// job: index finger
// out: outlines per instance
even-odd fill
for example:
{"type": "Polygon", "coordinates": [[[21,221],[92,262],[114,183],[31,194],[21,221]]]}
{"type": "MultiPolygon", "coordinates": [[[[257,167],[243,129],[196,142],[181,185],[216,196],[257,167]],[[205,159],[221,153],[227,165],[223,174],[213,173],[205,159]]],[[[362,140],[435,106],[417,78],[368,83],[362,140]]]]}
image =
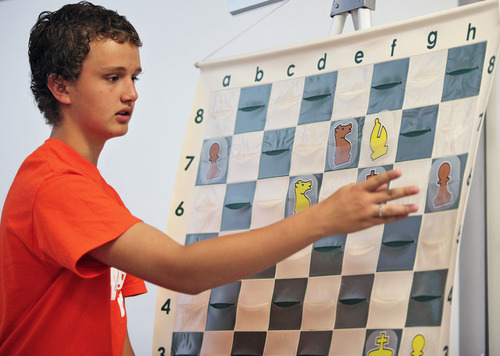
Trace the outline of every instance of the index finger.
{"type": "Polygon", "coordinates": [[[392,170],[376,175],[370,177],[363,182],[359,183],[364,186],[367,190],[373,192],[383,185],[388,183],[392,180],[399,178],[403,173],[399,170],[392,170]]]}

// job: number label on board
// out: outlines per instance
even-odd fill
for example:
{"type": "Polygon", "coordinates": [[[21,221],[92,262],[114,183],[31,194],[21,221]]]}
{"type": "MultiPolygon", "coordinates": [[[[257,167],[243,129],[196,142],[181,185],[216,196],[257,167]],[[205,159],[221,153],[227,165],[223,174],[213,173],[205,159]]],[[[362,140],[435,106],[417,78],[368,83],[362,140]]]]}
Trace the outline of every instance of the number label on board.
{"type": "Polygon", "coordinates": [[[167,315],[169,314],[171,309],[170,307],[171,299],[169,298],[163,305],[161,308],[161,311],[164,311],[167,315]]]}
{"type": "Polygon", "coordinates": [[[196,122],[194,123],[200,124],[203,120],[203,118],[204,110],[200,108],[197,112],[197,114],[194,120],[196,122]]]}
{"type": "Polygon", "coordinates": [[[184,157],[188,160],[188,162],[184,170],[187,171],[193,161],[195,157],[196,156],[188,156],[184,157]]]}
{"type": "Polygon", "coordinates": [[[184,208],[182,206],[184,202],[182,200],[181,202],[178,206],[175,211],[176,216],[182,216],[184,212],[184,208]]]}

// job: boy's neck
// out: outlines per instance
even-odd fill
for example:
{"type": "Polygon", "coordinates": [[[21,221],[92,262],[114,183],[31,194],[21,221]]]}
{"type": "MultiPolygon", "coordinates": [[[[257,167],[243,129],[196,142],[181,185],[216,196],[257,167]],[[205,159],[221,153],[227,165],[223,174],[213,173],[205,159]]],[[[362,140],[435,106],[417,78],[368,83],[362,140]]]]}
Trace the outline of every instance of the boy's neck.
{"type": "Polygon", "coordinates": [[[98,162],[99,156],[104,146],[104,142],[98,143],[90,142],[89,140],[74,134],[71,130],[65,130],[63,126],[54,126],[51,133],[50,138],[57,139],[67,144],[75,150],[79,154],[84,158],[96,166],[98,162]]]}

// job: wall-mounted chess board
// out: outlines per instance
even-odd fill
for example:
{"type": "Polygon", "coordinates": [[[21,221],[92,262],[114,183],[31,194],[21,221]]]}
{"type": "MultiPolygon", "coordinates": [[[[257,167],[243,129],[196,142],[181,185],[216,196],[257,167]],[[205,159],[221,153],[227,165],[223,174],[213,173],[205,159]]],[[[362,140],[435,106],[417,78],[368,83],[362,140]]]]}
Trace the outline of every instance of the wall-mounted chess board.
{"type": "Polygon", "coordinates": [[[498,1],[487,1],[419,19],[299,45],[200,64],[200,80],[182,154],[167,231],[169,235],[186,244],[236,232],[260,228],[310,207],[345,185],[397,167],[404,175],[391,186],[420,185],[419,195],[401,201],[418,203],[419,211],[403,221],[351,234],[328,236],[273,267],[254,276],[191,297],[159,289],[153,351],[160,355],[446,355],[449,348],[449,327],[456,259],[461,238],[461,231],[478,142],[498,49],[498,1]]]}

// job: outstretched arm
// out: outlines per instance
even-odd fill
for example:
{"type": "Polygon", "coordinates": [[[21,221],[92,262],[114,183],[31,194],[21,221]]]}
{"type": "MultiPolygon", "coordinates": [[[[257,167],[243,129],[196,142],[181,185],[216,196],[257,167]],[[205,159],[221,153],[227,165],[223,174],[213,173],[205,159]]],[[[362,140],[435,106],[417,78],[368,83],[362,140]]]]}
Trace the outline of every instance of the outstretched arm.
{"type": "Polygon", "coordinates": [[[162,232],[144,223],[137,223],[118,238],[89,252],[92,257],[104,263],[163,287],[185,293],[193,294],[249,276],[264,270],[307,246],[320,238],[334,234],[355,232],[376,225],[400,220],[417,211],[416,205],[387,204],[382,207],[382,218],[379,213],[379,204],[418,193],[418,188],[414,186],[390,189],[386,189],[388,183],[401,175],[400,171],[390,171],[371,178],[363,182],[344,186],[326,199],[304,211],[266,227],[246,232],[209,239],[185,246],[180,245],[162,232]]]}

